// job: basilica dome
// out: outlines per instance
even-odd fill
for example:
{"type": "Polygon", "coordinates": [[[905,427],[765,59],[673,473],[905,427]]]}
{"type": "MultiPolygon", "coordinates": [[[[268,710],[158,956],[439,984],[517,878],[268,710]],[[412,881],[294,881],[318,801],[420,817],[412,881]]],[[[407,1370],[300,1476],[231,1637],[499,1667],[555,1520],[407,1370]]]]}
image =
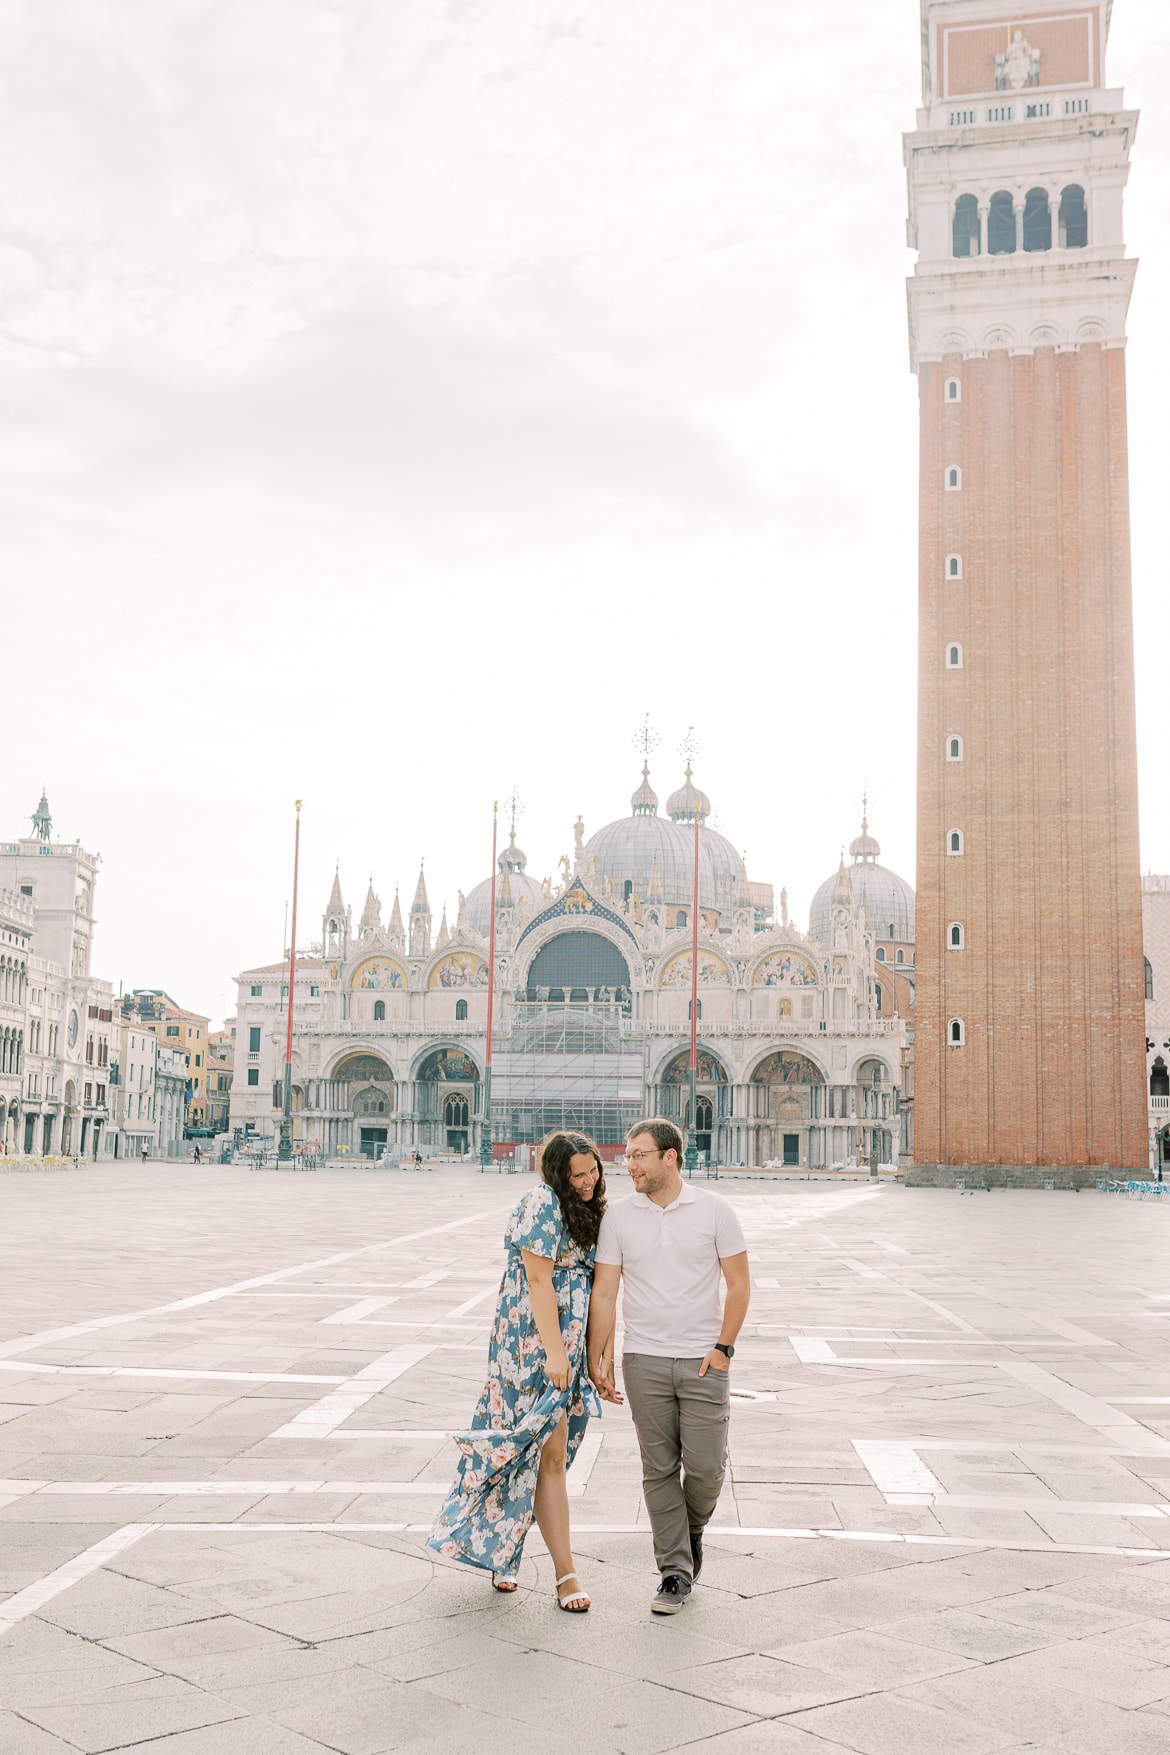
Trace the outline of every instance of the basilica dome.
{"type": "Polygon", "coordinates": [[[692,784],[689,767],[685,785],[669,799],[670,818],[658,817],[658,799],[649,782],[648,768],[644,766],[641,784],[631,799],[631,814],[598,830],[583,847],[580,875],[595,892],[603,890],[607,877],[619,901],[632,891],[644,904],[659,900],[672,907],[689,906],[693,899],[694,847],[694,807],[698,801],[700,821],[699,840],[700,907],[722,913],[733,907],[739,885],[746,879],[743,861],[731,842],[704,824],[711,802],[692,784]]]}
{"type": "MultiPolygon", "coordinates": [[[[528,919],[548,904],[542,886],[526,874],[527,856],[516,846],[513,830],[509,846],[499,855],[497,863],[500,876],[497,891],[497,899],[506,873],[514,904],[526,901],[528,919]]],[[[467,927],[487,939],[490,933],[491,915],[491,881],[489,877],[477,885],[465,899],[462,918],[467,927]]]]}
{"type": "MultiPolygon", "coordinates": [[[[863,817],[861,835],[850,844],[851,865],[847,869],[854,896],[864,902],[869,925],[879,943],[883,941],[912,946],[915,938],[915,893],[909,882],[878,863],[880,844],[869,834],[867,820],[863,817]]],[[[828,944],[832,900],[838,874],[834,873],[821,884],[815,894],[810,909],[809,936],[822,944],[828,944]]]]}

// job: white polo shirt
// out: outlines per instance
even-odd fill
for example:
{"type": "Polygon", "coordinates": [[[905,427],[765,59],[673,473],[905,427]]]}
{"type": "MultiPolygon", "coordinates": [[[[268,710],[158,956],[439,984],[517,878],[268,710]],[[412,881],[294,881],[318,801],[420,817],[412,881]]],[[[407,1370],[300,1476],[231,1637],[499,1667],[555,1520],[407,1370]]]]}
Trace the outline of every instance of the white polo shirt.
{"type": "Polygon", "coordinates": [[[622,1267],[625,1352],[675,1358],[698,1358],[709,1352],[718,1338],[722,1317],[719,1259],[743,1253],[747,1246],[739,1219],[728,1201],[714,1192],[684,1183],[677,1198],[665,1209],[640,1192],[611,1206],[603,1216],[596,1252],[596,1262],[622,1267]]]}

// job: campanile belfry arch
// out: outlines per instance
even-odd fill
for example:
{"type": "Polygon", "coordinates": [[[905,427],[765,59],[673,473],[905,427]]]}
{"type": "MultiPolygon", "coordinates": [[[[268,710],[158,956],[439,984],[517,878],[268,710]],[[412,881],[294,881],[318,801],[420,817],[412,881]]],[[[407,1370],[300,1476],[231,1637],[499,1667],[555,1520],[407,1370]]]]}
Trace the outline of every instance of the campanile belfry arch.
{"type": "Polygon", "coordinates": [[[1125,399],[1125,321],[1136,265],[1125,253],[1121,205],[1137,118],[1105,78],[1109,0],[1039,0],[1024,12],[1001,0],[923,0],[923,107],[905,144],[915,269],[909,283],[911,361],[920,389],[920,587],[915,1159],[926,1164],[1145,1166],[1146,1154],[1144,1031],[1125,399]]]}

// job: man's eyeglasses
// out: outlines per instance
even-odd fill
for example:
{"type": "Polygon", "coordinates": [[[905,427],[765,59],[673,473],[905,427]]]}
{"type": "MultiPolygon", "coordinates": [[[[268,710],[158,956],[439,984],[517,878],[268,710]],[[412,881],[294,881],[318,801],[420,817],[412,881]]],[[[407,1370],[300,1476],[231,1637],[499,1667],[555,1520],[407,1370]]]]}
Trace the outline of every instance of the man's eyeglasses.
{"type": "Polygon", "coordinates": [[[626,1156],[627,1163],[634,1164],[639,1164],[645,1159],[663,1155],[661,1150],[636,1150],[634,1151],[627,1151],[626,1156]]]}

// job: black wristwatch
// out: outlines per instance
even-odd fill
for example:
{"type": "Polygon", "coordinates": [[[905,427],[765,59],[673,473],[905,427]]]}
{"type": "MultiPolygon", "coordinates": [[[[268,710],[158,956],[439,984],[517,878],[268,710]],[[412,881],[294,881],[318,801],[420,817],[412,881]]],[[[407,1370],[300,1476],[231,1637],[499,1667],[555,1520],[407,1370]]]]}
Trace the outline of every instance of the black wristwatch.
{"type": "Polygon", "coordinates": [[[716,1342],[713,1349],[722,1353],[729,1361],[733,1358],[735,1350],[734,1345],[716,1342]]]}

